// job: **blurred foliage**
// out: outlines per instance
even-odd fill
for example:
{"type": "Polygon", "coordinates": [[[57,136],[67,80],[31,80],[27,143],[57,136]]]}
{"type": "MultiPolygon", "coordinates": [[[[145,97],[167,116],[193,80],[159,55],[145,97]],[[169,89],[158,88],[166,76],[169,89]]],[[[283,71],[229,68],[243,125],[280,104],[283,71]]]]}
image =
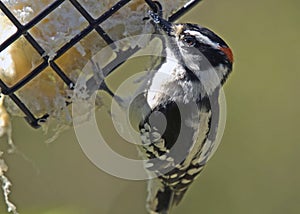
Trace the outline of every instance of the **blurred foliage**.
{"type": "MultiPolygon", "coordinates": [[[[235,58],[234,71],[226,85],[225,90],[227,101],[227,123],[221,146],[200,177],[193,185],[182,204],[171,214],[187,213],[226,214],[279,214],[283,213],[296,214],[300,213],[300,175],[299,166],[300,136],[299,132],[300,122],[300,103],[299,99],[300,85],[299,56],[300,40],[300,2],[295,0],[280,1],[276,0],[257,0],[247,1],[229,0],[225,1],[215,0],[206,0],[181,19],[182,22],[195,22],[211,28],[223,37],[233,49],[235,58]]],[[[144,201],[146,197],[146,182],[128,181],[119,179],[106,174],[95,167],[82,153],[72,130],[63,133],[57,141],[51,144],[44,144],[45,138],[40,130],[35,132],[21,119],[14,118],[14,139],[19,149],[24,154],[4,155],[10,168],[8,174],[13,183],[11,198],[17,205],[20,213],[65,214],[81,214],[90,213],[113,214],[126,213],[139,214],[144,213],[144,201]]],[[[5,213],[5,205],[1,202],[0,213],[5,213]]],[[[111,136],[112,142],[120,142],[117,137],[111,136]]]]}

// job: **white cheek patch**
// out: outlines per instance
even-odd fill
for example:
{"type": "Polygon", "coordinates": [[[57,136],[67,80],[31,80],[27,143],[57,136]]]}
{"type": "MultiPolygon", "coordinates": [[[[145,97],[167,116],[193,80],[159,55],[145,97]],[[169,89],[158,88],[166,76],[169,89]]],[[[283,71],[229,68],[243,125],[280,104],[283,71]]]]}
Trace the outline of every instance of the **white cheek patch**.
{"type": "Polygon", "coordinates": [[[209,45],[217,49],[220,48],[219,44],[213,42],[206,36],[205,36],[199,32],[190,30],[187,30],[183,32],[190,35],[197,37],[195,38],[202,43],[209,45]]]}

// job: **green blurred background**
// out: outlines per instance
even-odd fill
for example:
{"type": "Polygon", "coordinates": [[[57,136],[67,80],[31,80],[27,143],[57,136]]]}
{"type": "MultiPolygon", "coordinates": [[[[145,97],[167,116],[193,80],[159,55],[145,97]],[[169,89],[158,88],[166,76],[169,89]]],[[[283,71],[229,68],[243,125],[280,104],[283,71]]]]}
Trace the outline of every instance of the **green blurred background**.
{"type": "MultiPolygon", "coordinates": [[[[300,155],[300,107],[300,72],[299,68],[300,46],[300,2],[295,0],[279,1],[280,0],[250,1],[226,0],[205,0],[184,17],[180,21],[199,23],[212,29],[222,36],[232,47],[235,58],[234,71],[226,85],[225,90],[227,101],[227,124],[221,145],[204,172],[192,186],[181,205],[174,210],[172,214],[186,213],[227,214],[280,214],[284,213],[295,214],[300,213],[300,172],[299,167],[300,155]]],[[[129,213],[134,214],[145,214],[146,183],[141,181],[129,181],[116,178],[101,171],[88,160],[81,150],[72,129],[61,134],[58,140],[51,144],[43,143],[47,139],[40,130],[33,130],[21,119],[13,118],[14,140],[22,154],[4,155],[10,169],[7,174],[13,183],[11,198],[16,204],[21,214],[88,214],[92,213],[109,214],[129,213]]],[[[6,213],[3,197],[1,200],[0,213],[6,213]]],[[[113,136],[111,141],[118,141],[113,136]]]]}

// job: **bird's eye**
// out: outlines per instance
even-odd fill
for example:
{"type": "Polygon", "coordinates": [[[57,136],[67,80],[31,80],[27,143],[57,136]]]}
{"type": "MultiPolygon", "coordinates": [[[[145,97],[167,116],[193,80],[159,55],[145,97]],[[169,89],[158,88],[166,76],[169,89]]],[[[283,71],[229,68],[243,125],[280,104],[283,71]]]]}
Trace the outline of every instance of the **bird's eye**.
{"type": "Polygon", "coordinates": [[[188,47],[192,47],[195,46],[196,42],[196,39],[194,37],[187,35],[189,36],[185,36],[183,39],[184,44],[188,46],[188,47]]]}

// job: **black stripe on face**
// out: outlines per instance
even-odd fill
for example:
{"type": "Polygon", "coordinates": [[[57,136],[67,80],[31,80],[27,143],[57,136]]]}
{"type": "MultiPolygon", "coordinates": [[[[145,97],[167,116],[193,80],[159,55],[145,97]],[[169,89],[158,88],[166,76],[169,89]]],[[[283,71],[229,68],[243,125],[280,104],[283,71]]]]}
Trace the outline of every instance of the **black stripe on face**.
{"type": "Polygon", "coordinates": [[[221,38],[212,31],[207,28],[202,27],[198,25],[188,23],[184,25],[184,30],[183,28],[182,33],[183,35],[185,31],[193,31],[201,33],[204,36],[208,38],[214,44],[220,48],[213,47],[212,45],[202,42],[201,42],[196,39],[195,40],[195,44],[194,46],[190,48],[195,48],[203,54],[211,64],[211,65],[215,67],[221,64],[223,64],[229,68],[230,71],[232,68],[233,58],[231,50],[229,53],[230,49],[223,39],[221,38]],[[228,50],[229,51],[224,51],[224,50],[228,50]]]}
{"type": "Polygon", "coordinates": [[[199,32],[203,35],[207,37],[214,43],[216,43],[220,45],[218,46],[224,47],[228,47],[228,46],[222,38],[217,35],[212,31],[207,28],[199,26],[200,25],[190,24],[189,23],[185,25],[185,29],[183,30],[190,30],[199,32]]]}

